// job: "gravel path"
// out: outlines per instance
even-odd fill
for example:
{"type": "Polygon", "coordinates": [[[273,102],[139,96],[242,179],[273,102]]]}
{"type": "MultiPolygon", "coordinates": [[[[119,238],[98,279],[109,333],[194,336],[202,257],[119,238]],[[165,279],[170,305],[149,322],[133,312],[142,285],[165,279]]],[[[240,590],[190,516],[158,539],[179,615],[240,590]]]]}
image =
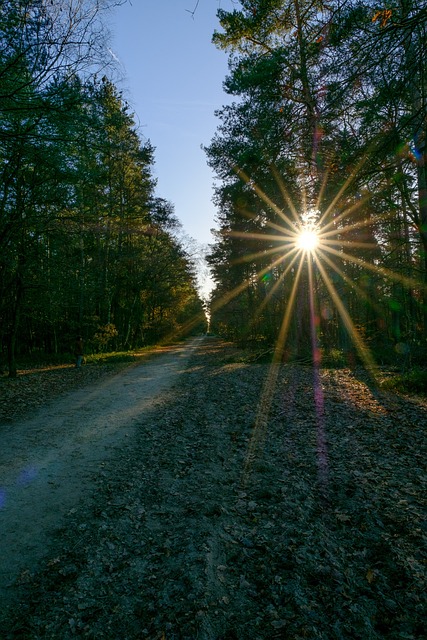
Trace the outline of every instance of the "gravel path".
{"type": "Polygon", "coordinates": [[[94,385],[73,391],[37,410],[33,416],[23,421],[1,426],[0,473],[0,601],[5,602],[14,594],[11,586],[24,571],[32,571],[46,552],[49,539],[61,525],[63,517],[92,489],[92,476],[102,463],[127,438],[132,438],[143,413],[148,411],[158,396],[167,393],[184,370],[191,352],[199,345],[200,339],[196,339],[184,345],[174,348],[170,353],[158,356],[146,363],[128,368],[120,374],[94,385]]]}
{"type": "MultiPolygon", "coordinates": [[[[273,639],[370,640],[417,640],[425,637],[426,589],[426,450],[427,402],[378,392],[360,372],[327,370],[315,372],[309,367],[249,364],[240,351],[215,339],[203,339],[123,373],[97,387],[68,397],[67,404],[81,419],[73,435],[48,442],[40,422],[34,448],[47,469],[37,474],[34,458],[22,459],[9,479],[9,487],[19,478],[19,491],[25,495],[42,478],[51,496],[60,489],[49,484],[48,474],[55,475],[54,457],[43,457],[43,448],[64,452],[67,465],[76,463],[81,472],[75,494],[61,507],[60,530],[45,536],[44,554],[36,568],[27,558],[13,587],[14,605],[0,613],[0,639],[65,640],[76,638],[119,640],[269,640],[273,639]],[[86,411],[73,399],[87,397],[86,411]],[[109,397],[117,397],[112,410],[109,397]],[[99,399],[89,401],[91,392],[99,399]]],[[[37,536],[45,521],[43,517],[32,529],[37,536]]],[[[0,516],[13,506],[7,500],[0,516]]],[[[52,481],[61,486],[62,475],[52,481]]],[[[40,504],[39,488],[33,496],[40,504]]]]}

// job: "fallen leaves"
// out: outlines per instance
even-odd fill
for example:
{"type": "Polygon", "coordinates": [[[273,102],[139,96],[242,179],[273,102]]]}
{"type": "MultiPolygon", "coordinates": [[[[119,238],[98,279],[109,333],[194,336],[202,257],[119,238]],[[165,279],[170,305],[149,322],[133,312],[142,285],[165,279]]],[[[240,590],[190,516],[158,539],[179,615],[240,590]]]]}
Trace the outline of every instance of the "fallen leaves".
{"type": "MultiPolygon", "coordinates": [[[[245,640],[279,638],[396,640],[423,638],[426,588],[425,515],[426,466],[425,435],[427,407],[370,389],[357,371],[322,371],[323,408],[317,413],[311,368],[282,366],[266,423],[265,439],[254,455],[248,458],[261,391],[268,372],[268,364],[233,365],[234,351],[212,340],[196,352],[179,386],[142,418],[137,439],[131,438],[115,457],[99,466],[92,497],[70,512],[58,547],[53,548],[44,571],[26,578],[26,640],[82,637],[175,640],[203,637],[245,640]],[[328,474],[319,474],[318,425],[324,430],[323,452],[328,474]]],[[[19,620],[9,614],[8,628],[19,629],[19,620]]]]}
{"type": "Polygon", "coordinates": [[[14,379],[9,379],[4,375],[0,377],[0,424],[9,423],[17,419],[21,419],[38,408],[55,399],[60,395],[73,389],[81,388],[98,382],[105,378],[114,374],[122,368],[122,364],[110,365],[88,365],[78,369],[73,366],[67,366],[61,365],[44,368],[31,369],[20,371],[18,377],[14,379]]]}

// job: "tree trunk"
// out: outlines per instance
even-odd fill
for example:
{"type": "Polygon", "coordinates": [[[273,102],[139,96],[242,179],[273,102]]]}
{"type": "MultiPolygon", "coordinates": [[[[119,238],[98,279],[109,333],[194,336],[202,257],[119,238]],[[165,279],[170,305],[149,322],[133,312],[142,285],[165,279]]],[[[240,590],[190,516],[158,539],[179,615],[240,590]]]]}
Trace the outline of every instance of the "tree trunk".
{"type": "Polygon", "coordinates": [[[15,302],[12,311],[12,318],[10,332],[8,338],[8,342],[7,346],[8,350],[8,374],[10,378],[17,378],[16,350],[16,346],[18,333],[20,310],[20,305],[22,297],[22,284],[20,276],[17,276],[15,302]]]}

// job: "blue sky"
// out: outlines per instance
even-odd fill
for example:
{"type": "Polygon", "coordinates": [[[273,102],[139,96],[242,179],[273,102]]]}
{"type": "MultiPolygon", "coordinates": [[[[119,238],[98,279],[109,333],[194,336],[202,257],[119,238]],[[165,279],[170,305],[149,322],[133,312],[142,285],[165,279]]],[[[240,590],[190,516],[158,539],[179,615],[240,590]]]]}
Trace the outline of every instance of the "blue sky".
{"type": "Polygon", "coordinates": [[[211,42],[213,31],[219,27],[216,13],[218,8],[230,10],[237,5],[231,0],[200,0],[193,18],[190,12],[196,8],[197,0],[130,0],[126,4],[115,9],[110,26],[112,36],[111,49],[119,61],[125,79],[118,84],[135,113],[141,136],[149,139],[156,149],[154,173],[157,180],[157,195],[171,202],[186,234],[203,244],[213,242],[210,230],[214,225],[215,210],[212,201],[214,177],[201,146],[209,144],[219,123],[213,112],[231,100],[223,91],[222,84],[228,72],[227,54],[216,49],[211,42]]]}

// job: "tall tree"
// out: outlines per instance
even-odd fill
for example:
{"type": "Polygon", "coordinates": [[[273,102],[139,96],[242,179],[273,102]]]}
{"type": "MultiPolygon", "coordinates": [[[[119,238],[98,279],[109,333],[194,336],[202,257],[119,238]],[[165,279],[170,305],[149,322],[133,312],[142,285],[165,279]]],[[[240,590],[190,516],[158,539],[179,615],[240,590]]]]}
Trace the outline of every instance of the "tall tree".
{"type": "MultiPolygon", "coordinates": [[[[51,165],[52,139],[53,130],[49,121],[60,111],[65,114],[69,105],[66,100],[75,94],[67,89],[68,82],[76,73],[95,69],[100,62],[99,54],[104,43],[104,30],[100,21],[101,3],[90,0],[68,0],[64,2],[41,0],[6,0],[0,8],[0,169],[2,176],[0,220],[0,288],[3,293],[0,312],[2,337],[7,341],[10,376],[16,375],[15,346],[25,283],[24,273],[27,268],[30,253],[25,248],[26,242],[38,236],[44,212],[49,211],[49,206],[43,207],[40,197],[39,181],[50,177],[41,178],[42,168],[51,165]]],[[[109,4],[102,3],[104,8],[109,4]]]]}
{"type": "Polygon", "coordinates": [[[201,310],[190,259],[173,236],[174,218],[171,205],[155,198],[152,172],[154,150],[150,143],[141,143],[133,117],[121,95],[106,75],[100,82],[93,76],[105,62],[105,31],[102,20],[103,10],[119,2],[91,0],[69,0],[65,2],[41,0],[10,0],[0,7],[0,338],[8,352],[10,377],[16,375],[16,349],[19,353],[65,351],[73,344],[76,333],[83,333],[93,348],[104,348],[108,339],[118,347],[141,346],[150,330],[155,337],[187,325],[189,310],[201,310]],[[161,309],[153,324],[153,307],[161,309]],[[155,286],[151,275],[158,268],[155,286]]]}
{"type": "MultiPolygon", "coordinates": [[[[416,304],[423,287],[416,284],[420,268],[426,272],[420,261],[424,227],[423,194],[425,103],[425,3],[401,2],[397,8],[379,10],[375,2],[330,2],[303,0],[247,0],[232,12],[218,11],[223,32],[214,33],[215,44],[230,51],[230,75],[224,83],[229,92],[239,96],[240,101],[220,112],[222,124],[208,151],[208,160],[224,183],[217,189],[221,232],[211,257],[219,290],[225,298],[244,296],[243,289],[265,288],[265,261],[271,260],[270,283],[277,277],[278,265],[274,263],[274,243],[293,229],[297,219],[316,211],[325,233],[316,258],[323,256],[327,288],[340,298],[341,325],[353,333],[360,349],[367,324],[378,339],[381,325],[374,329],[372,298],[378,299],[378,280],[383,279],[381,304],[387,306],[399,288],[407,317],[410,310],[411,320],[404,332],[412,335],[413,347],[420,339],[420,306],[416,304]],[[246,254],[246,264],[258,265],[242,290],[229,280],[231,272],[224,264],[237,261],[241,253],[246,254]],[[398,229],[406,266],[393,264],[393,242],[398,229]],[[265,247],[254,252],[252,247],[255,236],[265,247]],[[251,192],[251,207],[238,206],[251,192]]],[[[311,279],[320,299],[324,298],[321,279],[311,279]]],[[[282,284],[290,282],[297,272],[291,268],[282,284]]],[[[331,335],[329,322],[320,324],[325,335],[331,335]]],[[[280,288],[274,284],[268,297],[271,301],[280,288]]],[[[298,295],[298,315],[309,316],[302,309],[298,295]]],[[[308,288],[302,277],[300,289],[308,288]]],[[[219,314],[219,301],[214,304],[219,314]]]]}

